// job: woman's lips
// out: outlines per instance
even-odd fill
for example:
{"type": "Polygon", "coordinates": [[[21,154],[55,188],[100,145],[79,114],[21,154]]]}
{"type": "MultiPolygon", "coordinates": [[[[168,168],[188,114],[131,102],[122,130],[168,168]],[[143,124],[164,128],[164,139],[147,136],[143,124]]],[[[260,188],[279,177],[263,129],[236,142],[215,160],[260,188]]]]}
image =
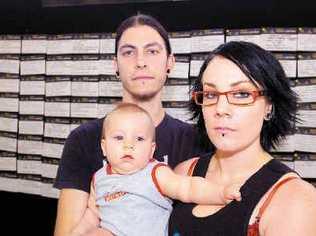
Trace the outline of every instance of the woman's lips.
{"type": "Polygon", "coordinates": [[[215,131],[221,134],[227,134],[227,133],[235,131],[234,129],[227,127],[215,127],[215,129],[214,127],[215,131]]]}

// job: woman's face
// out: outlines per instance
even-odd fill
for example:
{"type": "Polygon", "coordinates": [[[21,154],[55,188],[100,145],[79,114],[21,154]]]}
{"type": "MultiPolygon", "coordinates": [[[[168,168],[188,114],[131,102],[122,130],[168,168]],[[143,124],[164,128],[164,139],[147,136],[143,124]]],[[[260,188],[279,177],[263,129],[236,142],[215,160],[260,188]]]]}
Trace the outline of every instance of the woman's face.
{"type": "MultiPolygon", "coordinates": [[[[258,96],[253,104],[245,105],[236,105],[228,103],[228,101],[225,95],[220,95],[217,104],[202,107],[202,110],[208,135],[211,141],[219,151],[232,153],[244,150],[255,145],[259,148],[260,146],[260,135],[265,115],[270,111],[271,107],[263,96],[258,96]]],[[[238,91],[240,90],[243,93],[236,93],[236,97],[242,96],[248,92],[261,90],[259,89],[250,80],[233,62],[223,57],[217,56],[212,60],[211,60],[203,74],[202,79],[203,91],[217,92],[238,91]]]]}

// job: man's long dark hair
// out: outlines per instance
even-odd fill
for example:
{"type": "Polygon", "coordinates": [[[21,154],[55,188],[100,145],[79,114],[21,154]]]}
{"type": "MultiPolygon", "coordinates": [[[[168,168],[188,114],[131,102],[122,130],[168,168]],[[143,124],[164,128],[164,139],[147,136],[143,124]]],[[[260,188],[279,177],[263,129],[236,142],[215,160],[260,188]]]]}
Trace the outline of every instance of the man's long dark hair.
{"type": "Polygon", "coordinates": [[[157,31],[162,38],[165,44],[167,55],[171,55],[171,48],[169,39],[168,34],[166,30],[160,23],[160,22],[153,17],[149,15],[142,14],[138,14],[130,17],[125,20],[121,23],[117,29],[116,33],[115,50],[115,54],[117,55],[118,48],[118,44],[121,38],[123,33],[128,29],[135,26],[142,25],[148,26],[152,28],[157,31]]]}

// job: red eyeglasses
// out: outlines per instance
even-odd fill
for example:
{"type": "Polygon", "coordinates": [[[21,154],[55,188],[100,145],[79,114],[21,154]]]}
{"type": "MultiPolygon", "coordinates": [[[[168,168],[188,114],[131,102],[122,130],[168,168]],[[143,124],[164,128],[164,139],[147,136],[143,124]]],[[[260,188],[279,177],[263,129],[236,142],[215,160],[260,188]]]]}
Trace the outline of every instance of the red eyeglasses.
{"type": "Polygon", "coordinates": [[[197,91],[192,93],[192,96],[194,100],[197,105],[206,106],[217,104],[218,100],[221,95],[225,95],[227,100],[229,104],[238,105],[246,105],[253,104],[256,100],[258,97],[263,96],[265,95],[265,91],[254,91],[238,90],[234,90],[232,91],[221,92],[215,91],[197,91]]]}

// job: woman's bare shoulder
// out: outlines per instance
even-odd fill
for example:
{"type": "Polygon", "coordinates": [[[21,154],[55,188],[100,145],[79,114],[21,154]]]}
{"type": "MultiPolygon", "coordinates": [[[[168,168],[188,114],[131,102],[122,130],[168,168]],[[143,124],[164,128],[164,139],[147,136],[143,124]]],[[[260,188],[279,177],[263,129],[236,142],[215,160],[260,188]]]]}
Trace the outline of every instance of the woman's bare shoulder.
{"type": "Polygon", "coordinates": [[[309,183],[299,178],[293,179],[284,184],[277,190],[263,216],[262,221],[266,233],[263,235],[275,235],[276,232],[282,233],[282,235],[314,235],[316,231],[316,226],[315,222],[316,216],[316,188],[309,183]],[[300,232],[300,234],[296,233],[300,232]]]}
{"type": "Polygon", "coordinates": [[[195,157],[190,159],[189,159],[180,163],[174,168],[174,172],[181,175],[187,175],[191,167],[192,168],[194,164],[195,162],[196,164],[196,162],[199,158],[200,157],[195,157]]]}
{"type": "Polygon", "coordinates": [[[312,200],[316,207],[316,188],[311,184],[304,180],[300,178],[296,178],[291,180],[282,186],[280,188],[277,192],[276,195],[278,195],[278,200],[286,202],[283,204],[292,202],[292,203],[296,202],[300,202],[300,204],[303,204],[308,202],[312,200]]]}

